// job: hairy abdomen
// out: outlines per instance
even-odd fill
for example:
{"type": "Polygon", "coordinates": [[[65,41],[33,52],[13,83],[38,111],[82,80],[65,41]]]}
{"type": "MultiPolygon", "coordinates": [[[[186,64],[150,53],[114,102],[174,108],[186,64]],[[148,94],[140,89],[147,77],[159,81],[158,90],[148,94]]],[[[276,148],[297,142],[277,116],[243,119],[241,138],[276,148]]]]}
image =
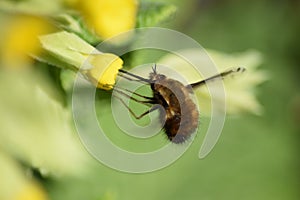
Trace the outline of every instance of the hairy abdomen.
{"type": "Polygon", "coordinates": [[[199,114],[196,106],[192,100],[191,99],[187,99],[181,107],[181,113],[171,114],[172,110],[166,108],[166,112],[161,112],[162,118],[165,117],[165,123],[163,127],[170,141],[171,141],[175,143],[181,143],[185,141],[189,138],[190,138],[191,134],[194,133],[198,126],[199,114]]]}
{"type": "Polygon", "coordinates": [[[165,109],[165,112],[160,112],[160,118],[162,123],[164,122],[163,128],[169,140],[175,143],[181,143],[187,140],[195,131],[198,126],[199,114],[197,107],[190,97],[190,93],[188,89],[181,83],[175,80],[171,79],[166,79],[158,83],[158,81],[154,86],[154,96],[159,104],[165,109]]]}

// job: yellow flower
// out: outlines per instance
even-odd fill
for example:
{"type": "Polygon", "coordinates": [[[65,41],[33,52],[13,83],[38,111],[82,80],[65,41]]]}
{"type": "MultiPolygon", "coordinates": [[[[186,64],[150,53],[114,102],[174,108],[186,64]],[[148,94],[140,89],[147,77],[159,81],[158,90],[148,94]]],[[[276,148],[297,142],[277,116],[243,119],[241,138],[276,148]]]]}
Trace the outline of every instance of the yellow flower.
{"type": "Polygon", "coordinates": [[[136,15],[138,7],[138,4],[136,0],[78,0],[76,8],[80,11],[91,28],[95,30],[98,35],[105,39],[115,35],[122,32],[129,30],[135,27],[136,19],[136,15]]]}
{"type": "Polygon", "coordinates": [[[1,44],[1,53],[0,57],[2,61],[2,65],[12,68],[18,68],[26,66],[31,63],[32,59],[27,55],[32,54],[39,54],[41,49],[37,37],[39,35],[48,33],[53,30],[53,27],[49,25],[46,21],[41,18],[39,18],[27,15],[20,15],[16,16],[9,20],[4,29],[0,32],[1,40],[2,40],[1,44]]]}
{"type": "Polygon", "coordinates": [[[113,54],[111,54],[105,53],[107,54],[103,54],[93,55],[88,58],[89,63],[94,67],[89,70],[87,70],[86,74],[91,82],[97,87],[106,90],[110,90],[113,88],[118,72],[118,70],[122,68],[123,62],[119,57],[113,54]]]}
{"type": "MultiPolygon", "coordinates": [[[[80,71],[87,76],[88,79],[97,87],[103,89],[108,90],[112,89],[115,82],[118,70],[122,68],[123,60],[117,56],[113,54],[105,53],[100,52],[88,43],[76,35],[74,34],[63,31],[55,33],[41,36],[39,38],[42,45],[43,49],[59,60],[61,64],[65,63],[73,66],[72,70],[80,71]]],[[[59,67],[67,68],[67,65],[59,67]]],[[[49,64],[51,62],[48,60],[49,64]]]]}

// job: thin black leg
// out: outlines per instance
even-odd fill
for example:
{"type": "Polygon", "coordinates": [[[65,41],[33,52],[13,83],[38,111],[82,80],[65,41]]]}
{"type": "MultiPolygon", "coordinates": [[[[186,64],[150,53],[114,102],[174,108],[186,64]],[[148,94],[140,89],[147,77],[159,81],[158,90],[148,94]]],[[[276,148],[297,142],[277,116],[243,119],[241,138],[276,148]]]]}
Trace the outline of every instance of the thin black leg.
{"type": "Polygon", "coordinates": [[[127,108],[132,115],[133,116],[137,119],[140,119],[146,115],[158,109],[159,108],[158,106],[154,106],[145,112],[138,116],[134,113],[131,109],[124,101],[124,100],[119,97],[115,96],[116,98],[120,100],[123,105],[127,108]]]}
{"type": "Polygon", "coordinates": [[[130,99],[142,104],[149,106],[148,104],[152,104],[156,102],[153,100],[145,100],[147,101],[143,100],[140,100],[133,97],[125,93],[124,92],[117,89],[114,89],[114,91],[130,99]]]}
{"type": "Polygon", "coordinates": [[[152,97],[145,96],[132,91],[125,88],[123,88],[115,86],[116,89],[120,90],[124,90],[128,92],[143,98],[151,100],[154,100],[154,98],[152,97]]]}

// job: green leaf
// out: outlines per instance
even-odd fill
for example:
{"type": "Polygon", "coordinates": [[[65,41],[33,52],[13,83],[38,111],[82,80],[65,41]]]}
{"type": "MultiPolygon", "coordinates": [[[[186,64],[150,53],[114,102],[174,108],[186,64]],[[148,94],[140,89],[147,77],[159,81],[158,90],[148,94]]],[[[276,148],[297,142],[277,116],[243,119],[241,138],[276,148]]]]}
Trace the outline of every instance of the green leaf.
{"type": "Polygon", "coordinates": [[[58,27],[66,31],[75,33],[77,35],[86,41],[91,44],[96,44],[100,42],[100,39],[95,33],[88,29],[88,28],[83,21],[81,17],[74,14],[63,14],[53,17],[53,19],[58,27]]]}
{"type": "Polygon", "coordinates": [[[0,145],[2,149],[28,165],[38,168],[42,174],[61,175],[80,175],[85,171],[88,158],[84,152],[76,136],[74,128],[72,125],[72,116],[71,112],[57,101],[51,97],[55,95],[59,96],[56,89],[45,75],[34,71],[23,72],[21,77],[19,73],[1,71],[0,76],[0,93],[1,97],[0,102],[0,145]]]}
{"type": "Polygon", "coordinates": [[[60,60],[51,54],[45,51],[37,55],[32,55],[33,58],[39,61],[56,67],[65,69],[66,68],[68,69],[77,70],[77,68],[67,63],[60,60]]]}
{"type": "MultiPolygon", "coordinates": [[[[63,32],[59,32],[42,36],[39,37],[41,43],[44,50],[57,59],[61,61],[60,63],[55,63],[54,63],[51,57],[50,60],[47,60],[50,64],[52,60],[53,62],[53,63],[59,65],[63,62],[67,63],[67,64],[77,68],[79,69],[83,63],[87,58],[89,54],[96,50],[95,48],[85,41],[76,35],[72,33],[69,33],[65,31],[61,31],[63,32]]],[[[46,58],[43,59],[47,59],[47,56],[46,58]]]]}
{"type": "Polygon", "coordinates": [[[169,20],[174,17],[174,15],[177,9],[174,5],[162,3],[146,2],[141,2],[141,3],[137,18],[137,26],[138,28],[143,27],[148,27],[155,26],[161,23],[169,20]]]}
{"type": "Polygon", "coordinates": [[[67,92],[72,92],[74,83],[76,77],[76,73],[70,70],[62,70],[60,74],[60,78],[63,89],[67,92]]]}

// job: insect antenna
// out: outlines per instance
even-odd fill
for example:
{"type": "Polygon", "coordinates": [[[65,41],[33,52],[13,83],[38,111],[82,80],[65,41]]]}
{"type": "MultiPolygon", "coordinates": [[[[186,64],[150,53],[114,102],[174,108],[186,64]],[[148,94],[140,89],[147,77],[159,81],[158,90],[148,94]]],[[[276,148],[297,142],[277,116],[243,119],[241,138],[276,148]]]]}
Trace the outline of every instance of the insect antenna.
{"type": "Polygon", "coordinates": [[[218,78],[222,78],[223,79],[228,76],[231,75],[233,75],[237,73],[241,73],[245,71],[246,69],[242,67],[235,67],[237,68],[233,68],[216,75],[210,77],[206,79],[202,80],[201,81],[190,84],[193,88],[196,87],[204,85],[206,82],[214,80],[218,78]]]}
{"type": "Polygon", "coordinates": [[[157,69],[156,62],[152,68],[154,74],[157,74],[157,69]]]}

